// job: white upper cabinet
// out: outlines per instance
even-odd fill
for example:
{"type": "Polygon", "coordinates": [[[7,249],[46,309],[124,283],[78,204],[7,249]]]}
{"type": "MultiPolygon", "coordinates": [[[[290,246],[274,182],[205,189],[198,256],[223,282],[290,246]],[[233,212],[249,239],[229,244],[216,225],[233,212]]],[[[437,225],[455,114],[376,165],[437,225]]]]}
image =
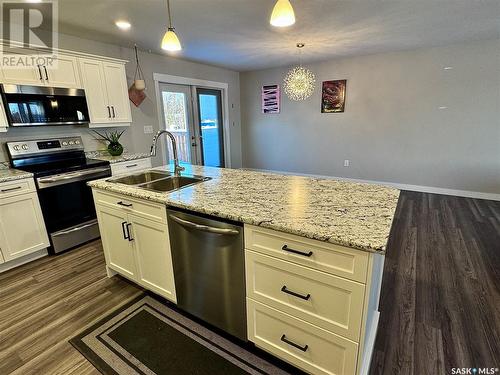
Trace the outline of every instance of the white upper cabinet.
{"type": "Polygon", "coordinates": [[[78,67],[78,58],[63,54],[58,54],[57,61],[53,61],[53,65],[38,65],[33,67],[19,68],[12,68],[3,67],[2,72],[1,79],[3,83],[11,84],[24,85],[49,86],[55,87],[74,88],[82,88],[78,67]]]}
{"type": "Polygon", "coordinates": [[[104,62],[103,65],[105,81],[108,95],[109,104],[111,108],[112,122],[131,122],[131,112],[128,95],[128,90],[126,78],[125,68],[123,64],[108,62],[104,62]]]}
{"type": "Polygon", "coordinates": [[[132,122],[124,64],[111,62],[104,62],[92,59],[80,59],[80,67],[83,78],[83,85],[85,89],[91,122],[90,127],[107,127],[115,125],[119,126],[124,126],[128,125],[132,122]]]}
{"type": "Polygon", "coordinates": [[[82,74],[84,88],[85,88],[87,102],[90,118],[92,123],[108,123],[111,118],[110,108],[108,104],[107,94],[104,76],[102,64],[100,61],[91,59],[80,59],[80,70],[82,74]]]}
{"type": "Polygon", "coordinates": [[[78,65],[78,60],[76,57],[60,54],[58,54],[57,63],[53,67],[45,66],[43,68],[43,76],[47,85],[55,87],[78,88],[82,88],[78,65]]]}

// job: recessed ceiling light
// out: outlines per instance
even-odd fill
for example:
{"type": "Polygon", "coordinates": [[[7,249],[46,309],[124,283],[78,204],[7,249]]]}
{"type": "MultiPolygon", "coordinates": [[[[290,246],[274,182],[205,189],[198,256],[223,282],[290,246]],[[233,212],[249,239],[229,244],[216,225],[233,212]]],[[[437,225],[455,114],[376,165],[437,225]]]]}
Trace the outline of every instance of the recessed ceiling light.
{"type": "Polygon", "coordinates": [[[115,22],[115,25],[122,30],[127,30],[131,28],[131,24],[127,21],[121,20],[119,20],[115,22]]]}

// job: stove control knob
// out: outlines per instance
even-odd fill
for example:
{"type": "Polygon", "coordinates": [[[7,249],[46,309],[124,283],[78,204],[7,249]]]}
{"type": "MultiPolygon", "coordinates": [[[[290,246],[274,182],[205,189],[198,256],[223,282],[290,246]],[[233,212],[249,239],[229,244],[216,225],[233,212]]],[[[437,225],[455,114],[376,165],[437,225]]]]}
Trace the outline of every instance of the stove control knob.
{"type": "Polygon", "coordinates": [[[63,146],[67,146],[68,144],[68,142],[67,141],[63,141],[62,144],[63,146]]]}
{"type": "Polygon", "coordinates": [[[74,142],[77,146],[78,144],[79,146],[80,142],[79,140],[75,140],[74,142]]]}
{"type": "Polygon", "coordinates": [[[74,141],[69,141],[69,145],[74,145],[74,141]]]}
{"type": "Polygon", "coordinates": [[[21,146],[23,150],[28,150],[28,145],[26,144],[24,144],[21,146]]]}
{"type": "Polygon", "coordinates": [[[14,147],[13,145],[13,149],[16,151],[19,151],[20,149],[20,145],[16,145],[14,147]]]}

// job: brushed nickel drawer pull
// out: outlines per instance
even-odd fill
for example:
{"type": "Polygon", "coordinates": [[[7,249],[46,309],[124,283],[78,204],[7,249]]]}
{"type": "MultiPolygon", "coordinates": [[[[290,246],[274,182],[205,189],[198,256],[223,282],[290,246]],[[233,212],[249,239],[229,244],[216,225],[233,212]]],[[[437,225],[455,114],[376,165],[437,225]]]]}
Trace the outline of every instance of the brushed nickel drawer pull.
{"type": "Polygon", "coordinates": [[[4,189],[0,190],[2,192],[7,192],[21,189],[23,187],[19,186],[16,186],[16,187],[4,189]]]}
{"type": "Polygon", "coordinates": [[[138,164],[132,164],[130,165],[126,165],[126,168],[130,168],[138,166],[138,164]]]}
{"type": "Polygon", "coordinates": [[[285,343],[294,347],[304,352],[306,352],[308,348],[308,345],[302,346],[295,343],[291,341],[286,338],[285,334],[283,334],[281,338],[281,341],[285,342],[285,343]]]}
{"type": "Polygon", "coordinates": [[[283,245],[282,250],[290,252],[296,254],[308,257],[312,256],[313,252],[312,251],[306,252],[308,253],[300,251],[289,248],[287,245],[283,245]]]}
{"type": "Polygon", "coordinates": [[[311,296],[309,293],[305,296],[295,292],[291,291],[287,289],[287,288],[285,284],[281,289],[281,291],[285,293],[302,299],[307,301],[308,300],[309,300],[311,296]]]}

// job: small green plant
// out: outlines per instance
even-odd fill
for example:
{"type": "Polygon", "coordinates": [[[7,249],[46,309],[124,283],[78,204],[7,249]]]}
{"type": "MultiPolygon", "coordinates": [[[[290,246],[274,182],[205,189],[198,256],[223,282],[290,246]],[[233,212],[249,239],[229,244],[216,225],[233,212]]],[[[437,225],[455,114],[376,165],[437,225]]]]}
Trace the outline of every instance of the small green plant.
{"type": "Polygon", "coordinates": [[[120,131],[122,132],[116,131],[112,131],[108,133],[106,130],[104,134],[102,134],[94,130],[93,132],[98,136],[103,139],[109,142],[110,143],[119,143],[119,140],[125,131],[126,130],[120,131]]]}
{"type": "Polygon", "coordinates": [[[112,131],[108,133],[106,130],[104,134],[102,134],[96,131],[93,131],[98,137],[108,142],[109,142],[107,149],[110,155],[114,156],[118,156],[122,154],[123,152],[123,147],[119,142],[120,137],[122,136],[125,130],[124,130],[120,132],[118,131],[112,131]]]}

